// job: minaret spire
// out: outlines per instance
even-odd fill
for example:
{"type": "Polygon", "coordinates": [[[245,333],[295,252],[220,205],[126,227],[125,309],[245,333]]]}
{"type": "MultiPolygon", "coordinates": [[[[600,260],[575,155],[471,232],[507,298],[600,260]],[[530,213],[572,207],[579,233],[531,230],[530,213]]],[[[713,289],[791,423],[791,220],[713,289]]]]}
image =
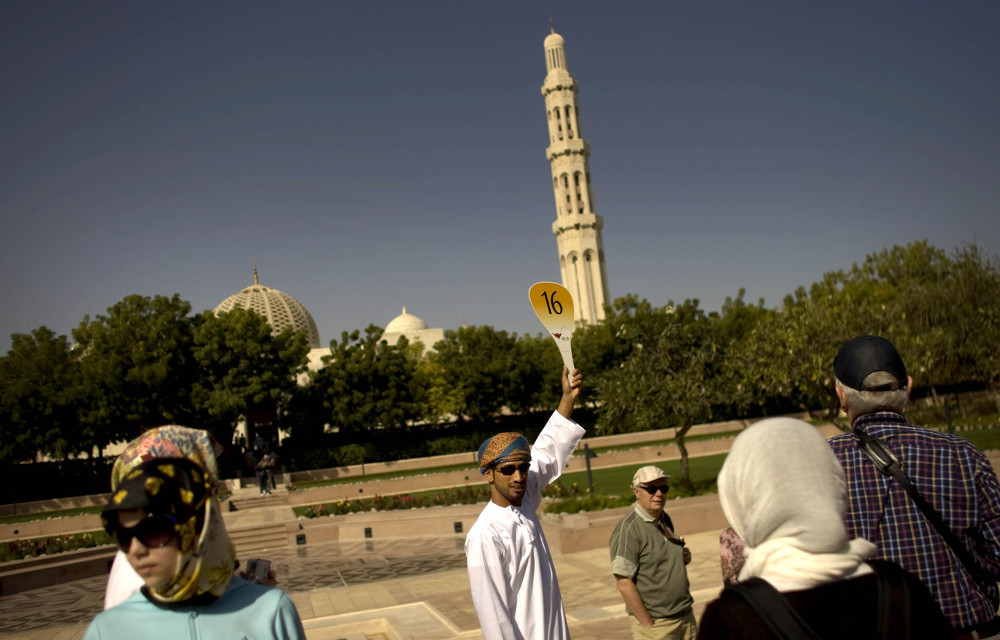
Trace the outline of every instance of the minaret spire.
{"type": "Polygon", "coordinates": [[[254,256],[253,263],[254,285],[259,285],[258,273],[257,268],[257,260],[254,256]]]}
{"type": "Polygon", "coordinates": [[[604,318],[604,306],[610,303],[602,238],[603,218],[595,213],[589,165],[590,146],[582,139],[577,102],[577,84],[568,71],[564,39],[556,33],[550,17],[551,34],[544,41],[547,72],[541,91],[546,105],[550,143],[545,151],[551,167],[557,217],[551,226],[557,239],[562,283],[574,296],[576,320],[594,324],[604,318]]]}

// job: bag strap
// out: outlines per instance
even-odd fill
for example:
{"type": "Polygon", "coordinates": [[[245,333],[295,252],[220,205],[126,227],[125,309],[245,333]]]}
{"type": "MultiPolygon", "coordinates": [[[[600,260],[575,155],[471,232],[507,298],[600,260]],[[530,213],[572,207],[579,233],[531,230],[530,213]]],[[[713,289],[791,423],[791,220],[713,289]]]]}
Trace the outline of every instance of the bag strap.
{"type": "Polygon", "coordinates": [[[974,580],[981,585],[990,584],[995,581],[974,559],[960,539],[947,525],[938,511],[925,500],[902,469],[899,459],[889,450],[881,439],[872,436],[860,429],[855,428],[853,432],[860,441],[859,447],[868,457],[880,472],[897,480],[910,498],[953,551],[974,580]]]}
{"type": "Polygon", "coordinates": [[[781,640],[819,640],[820,636],[813,631],[799,614],[791,606],[787,599],[768,582],[759,578],[753,578],[727,587],[723,590],[743,599],[754,610],[769,629],[774,638],[781,640]]]}

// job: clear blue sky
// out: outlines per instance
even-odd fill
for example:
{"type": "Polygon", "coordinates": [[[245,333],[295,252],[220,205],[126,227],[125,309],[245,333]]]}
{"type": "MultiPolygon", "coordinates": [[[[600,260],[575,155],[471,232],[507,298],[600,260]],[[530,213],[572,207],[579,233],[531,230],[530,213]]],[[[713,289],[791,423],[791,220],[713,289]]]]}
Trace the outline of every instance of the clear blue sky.
{"type": "Polygon", "coordinates": [[[578,83],[582,134],[589,143],[596,209],[602,216],[611,296],[636,293],[657,304],[697,297],[709,311],[743,287],[749,298],[777,307],[784,295],[885,247],[923,238],[946,250],[974,241],[993,255],[1000,252],[1000,59],[1000,4],[994,0],[886,2],[527,2],[59,2],[4,0],[0,13],[0,354],[10,347],[9,335],[45,325],[62,334],[129,294],[180,294],[201,312],[252,282],[251,259],[258,258],[261,282],[295,296],[312,312],[324,344],[344,331],[390,321],[404,305],[434,328],[484,323],[516,332],[541,332],[527,299],[532,282],[559,279],[541,83],[549,13],[566,41],[569,69],[578,83]]]}

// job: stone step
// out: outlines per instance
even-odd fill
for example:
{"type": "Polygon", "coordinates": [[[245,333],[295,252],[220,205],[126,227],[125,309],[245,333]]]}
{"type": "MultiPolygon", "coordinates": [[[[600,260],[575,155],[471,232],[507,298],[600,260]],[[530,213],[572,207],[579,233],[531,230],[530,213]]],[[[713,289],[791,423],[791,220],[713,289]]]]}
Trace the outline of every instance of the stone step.
{"type": "Polygon", "coordinates": [[[244,529],[230,530],[229,535],[237,550],[237,557],[243,560],[256,556],[260,552],[268,549],[283,548],[287,546],[287,536],[284,522],[269,525],[265,524],[244,529]]]}
{"type": "Polygon", "coordinates": [[[245,494],[239,497],[235,495],[230,498],[229,503],[235,506],[236,510],[248,510],[267,507],[287,506],[286,496],[273,494],[269,495],[247,495],[245,494]]]}

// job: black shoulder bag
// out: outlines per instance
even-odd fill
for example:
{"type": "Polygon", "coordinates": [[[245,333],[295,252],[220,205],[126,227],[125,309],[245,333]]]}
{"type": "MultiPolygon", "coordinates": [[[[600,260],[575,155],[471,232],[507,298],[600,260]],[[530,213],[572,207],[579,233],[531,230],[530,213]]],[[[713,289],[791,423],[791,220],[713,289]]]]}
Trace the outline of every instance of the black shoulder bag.
{"type": "Polygon", "coordinates": [[[776,640],[819,640],[820,636],[812,629],[791,605],[786,598],[764,579],[752,578],[734,585],[728,586],[725,590],[743,599],[758,615],[776,640]]]}
{"type": "Polygon", "coordinates": [[[960,539],[947,525],[940,514],[931,504],[927,502],[902,470],[899,459],[889,450],[881,439],[873,437],[859,428],[852,431],[860,441],[859,446],[881,473],[896,479],[913,502],[951,548],[974,580],[980,584],[990,584],[996,581],[975,560],[960,539]]]}
{"type": "MultiPolygon", "coordinates": [[[[725,587],[724,591],[740,597],[755,611],[776,640],[820,640],[819,636],[790,604],[786,598],[769,583],[759,578],[752,578],[747,581],[725,587]]],[[[884,561],[870,561],[875,576],[877,597],[875,630],[879,638],[912,638],[910,588],[898,573],[900,569],[891,563],[884,561]]]]}

